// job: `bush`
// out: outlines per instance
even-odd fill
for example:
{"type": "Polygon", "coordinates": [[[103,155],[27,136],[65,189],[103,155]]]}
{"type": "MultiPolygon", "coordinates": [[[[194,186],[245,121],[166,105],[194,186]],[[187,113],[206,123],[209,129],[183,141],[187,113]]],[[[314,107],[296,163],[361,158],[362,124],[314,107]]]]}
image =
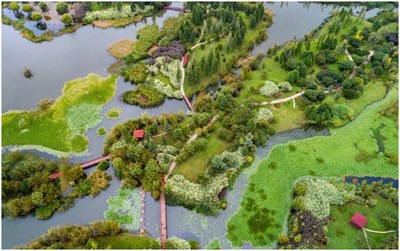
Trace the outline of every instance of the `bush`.
{"type": "Polygon", "coordinates": [[[56,7],[56,11],[57,11],[59,15],[62,15],[68,12],[68,4],[64,2],[59,2],[61,3],[58,3],[56,7]]]}
{"type": "Polygon", "coordinates": [[[40,21],[42,19],[42,15],[40,13],[36,12],[32,12],[31,17],[32,20],[35,21],[40,21]]]}
{"type": "Polygon", "coordinates": [[[33,7],[29,4],[27,3],[22,5],[22,10],[25,12],[32,12],[33,11],[33,7]]]}
{"type": "Polygon", "coordinates": [[[282,82],[278,84],[279,89],[283,92],[288,92],[292,91],[293,87],[292,86],[289,82],[282,82]]]}
{"type": "Polygon", "coordinates": [[[44,12],[46,12],[48,9],[48,7],[46,3],[44,2],[40,2],[39,5],[40,9],[44,12]]]}
{"type": "Polygon", "coordinates": [[[15,12],[19,11],[20,7],[18,3],[16,2],[11,2],[9,6],[10,9],[15,12]]]}
{"type": "Polygon", "coordinates": [[[127,66],[123,68],[121,72],[125,79],[125,81],[129,81],[128,80],[133,84],[137,84],[136,85],[143,83],[144,83],[147,74],[146,73],[146,65],[142,63],[139,63],[132,66],[127,66]]]}
{"type": "Polygon", "coordinates": [[[273,120],[274,116],[272,112],[267,108],[260,108],[257,113],[256,120],[258,122],[269,122],[273,120]]]}
{"type": "Polygon", "coordinates": [[[278,87],[274,82],[270,81],[266,80],[268,81],[265,81],[264,85],[260,90],[260,94],[268,97],[272,97],[275,94],[279,92],[279,88],[278,87]]]}
{"type": "Polygon", "coordinates": [[[106,134],[107,132],[106,128],[104,127],[99,127],[97,130],[97,134],[100,136],[102,136],[106,134]]]}
{"type": "Polygon", "coordinates": [[[72,24],[73,20],[71,15],[69,14],[64,14],[62,15],[60,20],[66,25],[64,26],[68,26],[72,24]]]}

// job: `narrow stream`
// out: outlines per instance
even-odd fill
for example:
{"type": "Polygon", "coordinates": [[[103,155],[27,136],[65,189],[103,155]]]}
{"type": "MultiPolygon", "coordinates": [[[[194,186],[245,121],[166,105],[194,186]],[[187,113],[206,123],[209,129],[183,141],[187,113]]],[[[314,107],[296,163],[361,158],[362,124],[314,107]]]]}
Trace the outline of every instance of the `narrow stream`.
{"type": "MultiPolygon", "coordinates": [[[[60,95],[64,82],[80,77],[83,77],[92,72],[99,74],[104,77],[108,75],[107,68],[115,61],[106,51],[108,45],[121,39],[128,38],[135,40],[138,29],[149,23],[156,23],[161,27],[164,20],[170,17],[176,17],[180,13],[173,11],[163,11],[152,17],[146,18],[144,21],[121,28],[100,29],[87,26],[80,28],[77,32],[56,38],[52,41],[35,44],[24,38],[10,26],[2,25],[2,108],[2,113],[16,109],[33,109],[41,99],[49,98],[54,99],[60,95]],[[34,76],[30,80],[23,77],[24,66],[31,69],[34,76]]],[[[259,148],[256,153],[256,159],[252,166],[246,169],[237,180],[233,190],[228,193],[228,208],[215,217],[206,217],[181,207],[167,207],[168,236],[176,236],[187,239],[197,239],[203,248],[211,239],[219,238],[223,248],[231,247],[226,238],[226,223],[238,208],[249,178],[256,169],[261,159],[266,157],[274,145],[318,135],[329,135],[328,131],[315,132],[315,131],[294,130],[289,132],[274,135],[269,139],[266,147],[259,148]]],[[[2,248],[11,248],[22,244],[45,233],[49,227],[66,224],[85,224],[98,219],[103,219],[103,213],[107,208],[106,200],[110,196],[116,196],[120,183],[114,176],[109,188],[94,198],[87,197],[78,200],[74,207],[63,213],[57,213],[51,218],[45,221],[39,221],[33,216],[11,220],[7,218],[2,218],[2,248]]],[[[252,52],[253,56],[264,51],[275,44],[281,44],[295,37],[300,37],[317,27],[333,8],[314,4],[305,5],[301,3],[282,3],[265,4],[275,12],[274,23],[267,31],[269,39],[255,47],[252,52]]],[[[116,120],[105,119],[95,128],[89,129],[86,135],[90,139],[89,156],[71,158],[72,162],[88,160],[101,154],[104,137],[96,134],[97,127],[104,126],[108,131],[114,126],[130,118],[136,118],[145,111],[150,115],[159,115],[166,112],[188,111],[187,107],[182,100],[167,100],[160,107],[148,109],[123,104],[119,99],[120,94],[133,87],[121,78],[117,85],[117,93],[111,101],[104,106],[103,114],[112,107],[120,107],[124,110],[120,119],[116,120]]],[[[145,221],[147,230],[154,237],[159,237],[159,204],[147,193],[146,200],[146,217],[145,221]]],[[[33,150],[44,157],[55,159],[56,157],[33,150]]],[[[172,4],[174,6],[182,6],[182,2],[172,4]]],[[[112,166],[107,172],[113,174],[112,166]]]]}

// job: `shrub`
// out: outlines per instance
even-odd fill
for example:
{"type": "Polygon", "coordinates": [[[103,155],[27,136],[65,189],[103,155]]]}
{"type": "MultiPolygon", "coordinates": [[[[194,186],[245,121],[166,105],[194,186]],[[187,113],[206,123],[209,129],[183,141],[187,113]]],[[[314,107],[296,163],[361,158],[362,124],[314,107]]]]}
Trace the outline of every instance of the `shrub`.
{"type": "Polygon", "coordinates": [[[10,9],[15,12],[19,11],[20,7],[18,3],[16,2],[11,2],[9,6],[10,9]]]}
{"type": "Polygon", "coordinates": [[[32,12],[33,11],[33,7],[29,4],[27,3],[22,5],[22,10],[25,12],[32,12]]]}
{"type": "Polygon", "coordinates": [[[273,120],[273,113],[267,108],[260,108],[257,113],[256,117],[256,121],[259,122],[269,122],[273,120]]]}
{"type": "Polygon", "coordinates": [[[288,92],[292,91],[293,87],[292,86],[289,82],[282,82],[278,84],[279,89],[283,92],[288,92]]]}
{"type": "Polygon", "coordinates": [[[161,81],[162,80],[156,79],[154,81],[154,88],[160,92],[166,95],[167,97],[172,98],[178,99],[182,99],[183,97],[179,89],[174,90],[172,86],[161,81]]]}
{"type": "Polygon", "coordinates": [[[178,237],[173,236],[173,237],[167,239],[166,244],[166,249],[187,249],[185,250],[191,249],[191,245],[186,240],[178,238],[178,237]]]}
{"type": "Polygon", "coordinates": [[[145,64],[141,63],[139,63],[132,66],[127,66],[123,68],[121,72],[127,82],[128,79],[132,84],[136,84],[137,85],[143,83],[145,83],[144,82],[146,78],[146,68],[145,64]]]}
{"type": "Polygon", "coordinates": [[[343,205],[347,200],[351,200],[355,198],[354,190],[350,192],[342,188],[340,188],[332,184],[325,180],[318,179],[316,180],[308,180],[304,182],[307,187],[307,191],[304,197],[304,208],[312,213],[316,217],[319,219],[323,219],[329,216],[330,212],[330,205],[343,205]]]}
{"type": "Polygon", "coordinates": [[[35,21],[40,21],[42,19],[42,15],[40,13],[36,12],[32,12],[31,17],[32,20],[35,21]]]}
{"type": "Polygon", "coordinates": [[[64,14],[62,15],[60,20],[66,25],[64,26],[68,26],[72,24],[73,20],[71,15],[69,14],[64,14]]]}
{"type": "Polygon", "coordinates": [[[266,80],[262,88],[260,90],[260,94],[268,97],[272,97],[274,94],[279,92],[279,88],[278,87],[274,82],[266,80]]]}
{"type": "Polygon", "coordinates": [[[57,11],[59,15],[62,15],[68,12],[68,4],[64,2],[59,2],[61,3],[58,3],[56,7],[56,11],[57,11]]]}
{"type": "Polygon", "coordinates": [[[46,12],[48,9],[48,7],[46,3],[44,2],[40,2],[39,5],[40,9],[44,12],[46,12]]]}

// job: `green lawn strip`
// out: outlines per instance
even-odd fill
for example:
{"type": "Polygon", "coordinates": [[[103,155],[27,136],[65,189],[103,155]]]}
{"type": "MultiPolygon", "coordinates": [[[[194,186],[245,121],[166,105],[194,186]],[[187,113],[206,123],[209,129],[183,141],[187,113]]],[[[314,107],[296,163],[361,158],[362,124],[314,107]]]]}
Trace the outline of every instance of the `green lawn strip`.
{"type": "Polygon", "coordinates": [[[156,240],[146,236],[136,236],[131,234],[125,233],[121,234],[120,234],[112,236],[99,236],[94,238],[98,244],[100,249],[149,249],[153,248],[158,245],[156,240]]]}
{"type": "Polygon", "coordinates": [[[105,79],[95,74],[90,74],[86,77],[73,80],[65,83],[62,93],[49,108],[24,111],[11,111],[2,115],[2,128],[3,146],[12,145],[36,145],[42,149],[56,150],[62,152],[72,152],[77,153],[82,152],[86,149],[89,142],[85,134],[88,128],[94,127],[101,122],[101,116],[102,106],[112,98],[116,91],[116,85],[117,75],[112,75],[105,79]]]}
{"type": "Polygon", "coordinates": [[[204,174],[208,166],[208,162],[210,158],[216,155],[220,154],[229,147],[229,143],[225,142],[217,137],[215,130],[208,138],[207,136],[208,143],[204,150],[198,151],[192,156],[186,160],[182,163],[176,166],[173,173],[176,174],[180,174],[184,176],[192,182],[198,182],[198,174],[204,174]]]}
{"type": "MultiPolygon", "coordinates": [[[[368,222],[365,227],[372,230],[381,231],[394,230],[389,228],[381,219],[382,216],[395,215],[398,219],[398,208],[395,204],[379,195],[374,193],[374,199],[377,199],[377,203],[375,207],[370,207],[353,202],[340,206],[331,206],[331,220],[328,226],[328,244],[325,248],[332,249],[364,249],[365,247],[359,245],[359,240],[366,244],[364,235],[362,230],[357,229],[348,223],[355,212],[359,212],[360,213],[368,218],[368,222]]],[[[388,234],[376,234],[367,232],[368,239],[372,248],[376,248],[376,245],[384,238],[388,236],[388,234]]]]}
{"type": "MultiPolygon", "coordinates": [[[[345,126],[337,129],[332,129],[332,135],[328,137],[321,136],[303,140],[290,142],[284,145],[275,146],[271,151],[269,156],[262,162],[257,171],[250,179],[251,186],[247,187],[243,197],[240,209],[231,218],[228,223],[228,237],[234,247],[240,246],[245,242],[249,242],[254,246],[266,246],[271,247],[280,232],[285,231],[285,224],[290,207],[292,186],[297,179],[306,176],[329,177],[339,177],[347,175],[361,176],[365,175],[398,177],[398,170],[397,165],[389,164],[381,152],[367,162],[358,162],[354,159],[363,152],[372,153],[379,151],[371,130],[378,127],[383,123],[388,126],[393,126],[396,122],[392,119],[377,114],[398,99],[397,88],[393,88],[384,99],[373,104],[366,108],[356,119],[345,126]],[[254,224],[254,217],[261,214],[265,217],[258,224],[254,224]]],[[[397,144],[397,138],[389,138],[390,144],[397,144]]]]}

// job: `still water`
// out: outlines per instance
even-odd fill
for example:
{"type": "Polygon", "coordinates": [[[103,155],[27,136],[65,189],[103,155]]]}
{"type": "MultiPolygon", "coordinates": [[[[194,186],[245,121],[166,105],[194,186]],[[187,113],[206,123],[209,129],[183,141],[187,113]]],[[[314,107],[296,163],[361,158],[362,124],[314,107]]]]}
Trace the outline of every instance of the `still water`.
{"type": "MultiPolygon", "coordinates": [[[[99,29],[88,26],[80,28],[77,32],[56,38],[52,41],[36,44],[25,39],[10,26],[2,25],[2,66],[2,112],[21,109],[33,109],[40,100],[48,98],[53,99],[60,95],[64,82],[80,77],[83,77],[92,72],[97,73],[104,77],[108,75],[107,68],[115,61],[106,51],[108,45],[123,38],[136,39],[137,30],[147,23],[156,23],[161,27],[164,20],[169,17],[178,16],[179,12],[171,11],[163,11],[138,23],[122,28],[99,29]],[[32,79],[27,79],[22,76],[24,67],[31,69],[34,75],[32,79]]],[[[203,248],[212,238],[219,238],[224,249],[230,247],[226,237],[226,221],[232,216],[239,206],[241,198],[251,174],[255,171],[260,160],[265,157],[274,145],[317,135],[327,135],[327,131],[318,132],[312,131],[295,130],[290,132],[275,135],[270,138],[266,147],[258,149],[256,155],[258,160],[238,178],[233,190],[228,193],[228,208],[220,213],[217,217],[207,217],[197,214],[182,207],[168,207],[167,211],[168,225],[168,235],[189,239],[195,239],[200,242],[203,248]]],[[[56,214],[48,220],[40,221],[32,216],[11,220],[6,218],[2,219],[2,238],[3,248],[11,248],[24,243],[45,233],[49,227],[65,224],[84,224],[99,219],[103,219],[103,213],[107,207],[106,199],[117,194],[120,183],[113,177],[110,187],[95,198],[84,198],[78,200],[75,206],[66,212],[56,214]]],[[[281,44],[295,37],[301,37],[319,25],[323,19],[329,16],[333,7],[322,7],[317,4],[306,5],[294,2],[281,4],[265,4],[275,12],[274,22],[267,32],[270,38],[253,49],[253,55],[263,52],[275,44],[281,44]]],[[[117,120],[104,119],[96,128],[89,129],[86,135],[90,140],[89,149],[91,156],[70,158],[74,161],[85,161],[101,154],[104,137],[96,135],[97,127],[103,126],[110,130],[113,126],[130,118],[137,118],[141,113],[146,111],[150,115],[159,115],[164,112],[175,112],[179,110],[188,111],[184,101],[174,100],[168,100],[161,106],[150,110],[124,104],[119,99],[120,94],[133,87],[121,79],[117,83],[117,93],[111,101],[104,106],[103,113],[113,107],[121,107],[123,111],[121,118],[117,120]]],[[[146,229],[153,237],[159,237],[159,207],[157,202],[147,193],[146,206],[146,229]]],[[[45,157],[56,158],[43,153],[39,153],[45,157]]],[[[173,3],[173,6],[182,6],[182,3],[173,3]]],[[[112,174],[112,167],[107,171],[112,174]]]]}

